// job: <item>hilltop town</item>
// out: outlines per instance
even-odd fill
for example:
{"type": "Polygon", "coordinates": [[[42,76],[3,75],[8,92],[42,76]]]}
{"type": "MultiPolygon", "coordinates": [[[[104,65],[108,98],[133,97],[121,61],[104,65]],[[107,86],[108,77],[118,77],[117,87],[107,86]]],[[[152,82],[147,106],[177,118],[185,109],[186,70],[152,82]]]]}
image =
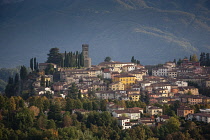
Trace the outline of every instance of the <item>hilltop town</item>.
{"type": "MultiPolygon", "coordinates": [[[[206,123],[210,123],[210,98],[207,92],[210,86],[210,68],[205,66],[201,66],[201,62],[191,58],[189,59],[185,58],[178,63],[176,61],[165,62],[165,64],[153,66],[142,66],[139,61],[132,58],[130,62],[126,62],[112,61],[111,58],[105,60],[97,65],[91,65],[91,59],[89,56],[89,45],[83,43],[82,48],[82,53],[64,53],[60,55],[62,58],[62,63],[58,63],[58,64],[50,62],[49,59],[54,60],[54,56],[49,55],[48,62],[44,63],[37,63],[35,59],[31,59],[30,67],[30,73],[28,73],[24,79],[22,74],[21,81],[18,85],[19,89],[15,92],[16,96],[21,96],[26,99],[25,104],[28,108],[32,106],[38,107],[47,117],[53,108],[41,108],[35,103],[29,103],[43,97],[50,99],[55,103],[57,99],[61,104],[60,111],[57,113],[64,114],[67,110],[72,114],[88,115],[94,110],[100,113],[107,111],[112,118],[116,119],[118,125],[122,130],[134,128],[139,125],[151,127],[158,127],[158,130],[174,119],[181,118],[186,121],[192,121],[206,123]],[[61,107],[63,102],[65,102],[65,107],[61,107]],[[79,105],[75,102],[80,102],[80,105],[79,105]],[[67,58],[71,55],[71,59],[67,58]]],[[[169,132],[164,131],[164,135],[179,131],[176,130],[168,130],[169,132]]],[[[11,91],[8,86],[5,91],[6,96],[11,91]]],[[[153,136],[160,139],[164,139],[162,135],[157,136],[157,134],[153,136]]],[[[94,122],[89,126],[85,126],[92,129],[94,122]]],[[[9,99],[13,98],[14,95],[10,94],[9,99]]],[[[180,129],[181,121],[178,125],[178,130],[180,129]]]]}

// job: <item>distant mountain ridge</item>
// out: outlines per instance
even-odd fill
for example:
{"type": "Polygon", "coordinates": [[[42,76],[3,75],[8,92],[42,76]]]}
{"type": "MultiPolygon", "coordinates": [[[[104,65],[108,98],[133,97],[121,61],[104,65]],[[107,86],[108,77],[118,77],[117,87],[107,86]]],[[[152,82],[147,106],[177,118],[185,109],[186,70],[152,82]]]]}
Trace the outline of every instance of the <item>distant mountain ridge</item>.
{"type": "Polygon", "coordinates": [[[14,67],[18,65],[28,65],[30,58],[37,57],[39,62],[44,62],[47,58],[47,54],[51,48],[56,47],[60,48],[60,52],[81,50],[81,45],[87,43],[90,47],[90,57],[92,58],[93,64],[97,64],[104,60],[105,56],[109,56],[116,61],[122,61],[129,62],[132,56],[141,61],[142,64],[153,64],[162,63],[166,61],[180,58],[195,53],[198,55],[202,52],[210,52],[210,2],[207,0],[188,0],[187,2],[182,0],[102,0],[24,0],[0,0],[0,45],[1,49],[0,54],[0,67],[14,67]]]}

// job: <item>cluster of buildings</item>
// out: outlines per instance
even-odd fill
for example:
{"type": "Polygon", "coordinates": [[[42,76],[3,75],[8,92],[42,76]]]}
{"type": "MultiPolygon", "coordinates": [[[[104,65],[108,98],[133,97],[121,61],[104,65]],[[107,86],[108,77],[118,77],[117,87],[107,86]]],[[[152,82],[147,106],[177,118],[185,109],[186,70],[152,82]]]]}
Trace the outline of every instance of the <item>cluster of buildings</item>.
{"type": "MultiPolygon", "coordinates": [[[[167,104],[173,103],[177,100],[184,104],[204,104],[210,102],[210,98],[199,94],[198,89],[192,86],[188,86],[189,81],[204,87],[210,87],[210,69],[205,67],[201,67],[198,62],[192,62],[185,58],[179,67],[173,62],[167,62],[160,67],[153,68],[151,71],[152,75],[149,75],[149,70],[139,64],[113,61],[109,62],[103,62],[97,65],[91,65],[91,60],[89,56],[88,45],[82,45],[85,67],[80,69],[70,68],[58,68],[55,64],[51,64],[57,72],[53,75],[45,75],[44,71],[49,64],[47,63],[39,63],[40,76],[33,81],[33,85],[38,95],[47,93],[58,94],[64,98],[67,95],[72,83],[76,84],[81,93],[82,98],[88,98],[89,96],[88,92],[93,90],[97,99],[108,99],[125,100],[138,101],[141,99],[152,104],[156,103],[167,104]],[[42,87],[40,83],[41,77],[46,81],[50,82],[52,88],[47,87],[47,88],[42,87]]],[[[140,115],[144,111],[140,108],[129,108],[131,109],[117,108],[114,104],[107,107],[114,117],[117,117],[124,129],[128,128],[137,123],[142,123],[153,124],[154,118],[141,118],[140,115]]],[[[158,121],[169,118],[165,116],[161,118],[162,112],[161,108],[154,107],[147,107],[146,112],[152,115],[159,115],[158,121]]],[[[180,116],[181,111],[177,111],[177,115],[180,116]]],[[[194,114],[191,110],[187,115],[194,114]]],[[[184,117],[186,117],[185,113],[184,117]]]]}

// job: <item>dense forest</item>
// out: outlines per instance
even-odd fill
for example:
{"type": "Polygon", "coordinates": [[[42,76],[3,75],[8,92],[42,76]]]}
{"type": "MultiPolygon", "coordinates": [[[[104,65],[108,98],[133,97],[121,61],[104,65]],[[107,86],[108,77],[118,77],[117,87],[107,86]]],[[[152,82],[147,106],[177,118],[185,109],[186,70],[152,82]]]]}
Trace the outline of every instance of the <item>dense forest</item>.
{"type": "MultiPolygon", "coordinates": [[[[0,139],[4,140],[9,139],[49,139],[90,139],[88,140],[96,139],[129,140],[129,139],[152,140],[172,140],[178,139],[182,140],[197,139],[201,140],[204,139],[210,139],[210,125],[191,121],[186,121],[182,118],[178,118],[174,112],[178,104],[167,106],[169,105],[158,105],[164,109],[164,113],[171,114],[171,118],[165,123],[161,125],[149,127],[145,125],[137,125],[129,129],[123,130],[119,125],[118,127],[116,118],[112,117],[110,113],[106,111],[106,104],[109,100],[83,99],[76,99],[68,98],[64,99],[60,97],[54,98],[48,98],[45,96],[38,96],[30,97],[26,100],[19,96],[13,96],[9,98],[5,96],[0,95],[0,139]],[[77,112],[73,113],[73,109],[84,109],[88,111],[84,114],[77,112]]],[[[121,101],[113,100],[114,103],[128,108],[131,107],[140,107],[145,108],[145,103],[140,101],[136,102],[132,101],[121,101]]],[[[197,109],[201,107],[195,105],[197,109]]]]}

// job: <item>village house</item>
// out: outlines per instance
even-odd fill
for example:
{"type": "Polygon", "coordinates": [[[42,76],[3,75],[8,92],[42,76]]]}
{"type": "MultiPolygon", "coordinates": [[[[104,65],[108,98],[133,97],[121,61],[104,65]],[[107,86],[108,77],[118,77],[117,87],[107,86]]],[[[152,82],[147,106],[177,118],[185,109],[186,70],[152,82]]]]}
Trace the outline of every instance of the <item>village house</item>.
{"type": "Polygon", "coordinates": [[[138,90],[127,90],[127,94],[129,99],[133,101],[139,101],[140,97],[140,91],[138,90]]]}
{"type": "Polygon", "coordinates": [[[210,109],[200,109],[198,110],[202,113],[205,113],[210,114],[210,109]]]}
{"type": "Polygon", "coordinates": [[[168,77],[171,78],[176,78],[178,73],[177,70],[171,70],[169,71],[168,72],[168,77]]]}
{"type": "Polygon", "coordinates": [[[177,109],[177,116],[181,117],[185,117],[189,114],[194,114],[194,109],[184,106],[183,106],[177,109]]]}
{"type": "Polygon", "coordinates": [[[150,114],[151,115],[162,115],[163,110],[161,110],[163,109],[155,106],[146,106],[146,113],[150,114]]]}
{"type": "Polygon", "coordinates": [[[176,63],[174,62],[168,61],[170,62],[164,62],[166,63],[162,66],[167,67],[173,68],[176,67],[176,63]]]}
{"type": "Polygon", "coordinates": [[[159,117],[155,118],[156,122],[165,122],[169,120],[170,116],[166,115],[160,115],[162,116],[157,116],[159,117]]]}
{"type": "Polygon", "coordinates": [[[146,90],[144,89],[152,84],[152,83],[148,81],[141,81],[143,82],[139,82],[142,90],[146,90]]]}
{"type": "Polygon", "coordinates": [[[114,90],[112,91],[120,90],[124,90],[124,84],[122,82],[118,81],[119,82],[114,82],[110,84],[109,85],[109,90],[114,90]]]}
{"type": "Polygon", "coordinates": [[[128,74],[132,75],[136,77],[136,81],[143,81],[143,76],[145,76],[145,73],[144,73],[140,71],[134,70],[136,71],[130,71],[128,74]]]}
{"type": "Polygon", "coordinates": [[[138,120],[139,124],[141,124],[149,126],[154,126],[155,124],[155,119],[153,118],[139,118],[138,120]]]}
{"type": "Polygon", "coordinates": [[[206,123],[210,123],[210,114],[204,113],[196,113],[194,114],[188,114],[186,118],[187,120],[191,120],[195,119],[197,121],[206,123]]]}
{"type": "Polygon", "coordinates": [[[158,67],[160,68],[156,68],[152,69],[152,75],[155,76],[167,77],[168,75],[168,70],[170,70],[166,67],[158,67]]]}
{"type": "Polygon", "coordinates": [[[159,83],[155,83],[150,85],[153,87],[153,90],[160,89],[169,90],[166,92],[171,92],[171,87],[173,86],[169,83],[163,82],[159,83]]]}
{"type": "Polygon", "coordinates": [[[94,83],[89,86],[91,90],[97,91],[95,90],[100,91],[106,91],[107,89],[107,85],[104,83],[103,83],[98,82],[94,83]]]}
{"type": "Polygon", "coordinates": [[[101,100],[106,99],[115,99],[115,92],[113,91],[96,91],[95,94],[98,99],[103,99],[101,100]]]}
{"type": "Polygon", "coordinates": [[[124,110],[125,108],[124,107],[119,105],[115,105],[115,104],[111,102],[112,103],[107,103],[106,108],[106,110],[110,112],[110,113],[114,111],[115,110],[124,110]]]}
{"type": "Polygon", "coordinates": [[[159,97],[161,98],[157,98],[159,104],[160,102],[161,104],[164,103],[168,103],[169,99],[168,97],[159,97]]]}
{"type": "Polygon", "coordinates": [[[123,66],[122,69],[123,72],[127,72],[132,71],[136,69],[135,65],[125,65],[127,66],[123,66]]]}
{"type": "Polygon", "coordinates": [[[142,90],[148,93],[153,93],[153,87],[151,86],[147,86],[146,85],[145,90],[142,90]]]}
{"type": "Polygon", "coordinates": [[[113,80],[113,82],[122,82],[124,85],[125,90],[130,89],[132,85],[134,85],[136,82],[136,77],[131,75],[125,74],[126,75],[123,74],[121,75],[115,76],[113,80]]]}
{"type": "Polygon", "coordinates": [[[120,100],[129,100],[129,99],[127,95],[127,91],[123,90],[118,90],[116,91],[115,92],[115,99],[120,100]]]}
{"type": "Polygon", "coordinates": [[[198,95],[199,95],[199,93],[198,88],[196,88],[192,86],[188,86],[186,87],[178,87],[179,91],[179,93],[184,94],[198,95]]]}
{"type": "Polygon", "coordinates": [[[140,117],[141,111],[133,109],[126,109],[124,110],[114,110],[112,113],[113,117],[119,117],[124,116],[122,117],[127,117],[132,120],[138,120],[140,117]]]}
{"type": "Polygon", "coordinates": [[[63,82],[57,82],[53,84],[53,87],[54,91],[59,91],[64,90],[64,87],[65,83],[63,82]]]}
{"type": "Polygon", "coordinates": [[[39,66],[39,71],[45,71],[46,68],[50,65],[52,65],[54,69],[57,69],[57,65],[52,63],[39,63],[38,66],[39,64],[38,68],[39,66]]]}
{"type": "Polygon", "coordinates": [[[105,68],[103,71],[103,75],[102,75],[104,79],[111,79],[111,73],[108,68],[105,68]]]}
{"type": "Polygon", "coordinates": [[[187,103],[192,105],[199,104],[203,102],[203,96],[197,95],[178,95],[177,93],[176,97],[177,95],[177,100],[178,100],[183,103],[187,103]]]}
{"type": "Polygon", "coordinates": [[[118,125],[123,127],[121,128],[123,129],[128,129],[132,127],[130,121],[131,120],[127,117],[122,117],[124,116],[120,117],[117,117],[118,121],[118,125]]]}
{"type": "Polygon", "coordinates": [[[179,87],[187,87],[188,85],[188,83],[184,81],[176,81],[173,83],[179,87]]]}
{"type": "Polygon", "coordinates": [[[111,79],[114,79],[115,76],[119,76],[121,74],[118,72],[111,72],[111,79]]]}

